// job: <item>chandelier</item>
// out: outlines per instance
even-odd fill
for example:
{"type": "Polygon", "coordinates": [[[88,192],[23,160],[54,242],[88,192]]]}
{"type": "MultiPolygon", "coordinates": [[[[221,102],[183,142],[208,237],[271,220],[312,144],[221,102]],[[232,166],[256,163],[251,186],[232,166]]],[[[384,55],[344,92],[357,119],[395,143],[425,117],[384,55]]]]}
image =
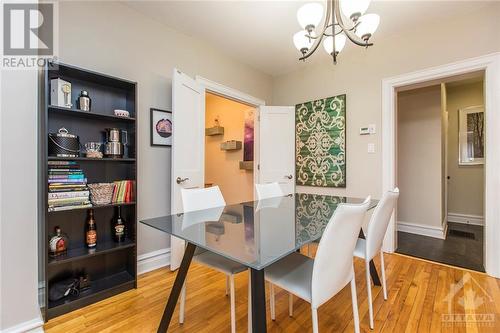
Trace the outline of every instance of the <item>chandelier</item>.
{"type": "Polygon", "coordinates": [[[322,4],[318,2],[313,2],[305,4],[297,10],[297,18],[302,30],[294,34],[293,39],[294,45],[302,54],[299,60],[304,61],[314,53],[322,42],[325,50],[328,54],[332,56],[334,64],[337,64],[337,57],[344,47],[347,39],[356,45],[367,48],[373,45],[373,43],[368,42],[378,27],[380,20],[379,14],[364,14],[370,5],[371,0],[326,0],[327,5],[324,22],[324,25],[317,34],[316,29],[323,17],[324,8],[322,4]]]}

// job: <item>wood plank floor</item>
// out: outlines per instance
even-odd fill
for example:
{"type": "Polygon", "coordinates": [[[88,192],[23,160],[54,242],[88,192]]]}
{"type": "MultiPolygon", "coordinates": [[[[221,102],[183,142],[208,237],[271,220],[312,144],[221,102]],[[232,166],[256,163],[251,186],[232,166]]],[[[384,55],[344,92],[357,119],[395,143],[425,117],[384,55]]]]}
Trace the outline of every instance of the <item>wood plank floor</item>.
{"type": "MultiPolygon", "coordinates": [[[[500,281],[484,274],[433,263],[396,254],[385,254],[388,290],[388,300],[384,302],[381,287],[373,287],[375,322],[375,329],[371,331],[368,326],[368,309],[363,264],[359,259],[355,261],[358,300],[362,332],[499,332],[500,332],[500,281]]],[[[100,302],[49,321],[44,327],[47,333],[94,332],[155,332],[176,274],[164,268],[142,275],[139,279],[139,288],[100,302]]],[[[169,332],[230,332],[229,298],[225,296],[225,277],[221,274],[193,263],[188,275],[185,324],[178,325],[178,306],[175,313],[169,332]]],[[[288,298],[286,293],[277,288],[276,303],[276,321],[271,321],[268,308],[268,332],[312,332],[309,304],[295,297],[294,304],[294,317],[288,317],[288,298]]],[[[320,332],[353,332],[353,326],[350,290],[348,286],[319,309],[320,332]]],[[[237,332],[247,332],[247,273],[241,273],[236,278],[236,300],[237,332]]],[[[377,268],[380,262],[376,260],[377,268]]]]}

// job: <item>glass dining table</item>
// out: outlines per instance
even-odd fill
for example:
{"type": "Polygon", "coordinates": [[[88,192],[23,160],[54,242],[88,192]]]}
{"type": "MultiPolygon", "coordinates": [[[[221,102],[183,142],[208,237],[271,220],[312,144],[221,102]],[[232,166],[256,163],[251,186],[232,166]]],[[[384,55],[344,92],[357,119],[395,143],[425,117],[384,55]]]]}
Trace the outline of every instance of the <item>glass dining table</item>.
{"type": "MultiPolygon", "coordinates": [[[[186,241],[187,246],[157,332],[166,332],[168,328],[193,256],[197,247],[213,252],[244,265],[250,269],[252,332],[266,332],[266,314],[264,273],[266,267],[306,245],[320,239],[325,228],[340,203],[361,203],[364,199],[337,196],[297,193],[292,195],[230,205],[208,209],[142,220],[141,223],[186,241]]],[[[369,268],[374,285],[380,285],[379,276],[372,261],[369,268]]],[[[373,209],[378,201],[372,200],[368,209],[373,209]]],[[[360,238],[365,236],[360,229],[360,238]]]]}

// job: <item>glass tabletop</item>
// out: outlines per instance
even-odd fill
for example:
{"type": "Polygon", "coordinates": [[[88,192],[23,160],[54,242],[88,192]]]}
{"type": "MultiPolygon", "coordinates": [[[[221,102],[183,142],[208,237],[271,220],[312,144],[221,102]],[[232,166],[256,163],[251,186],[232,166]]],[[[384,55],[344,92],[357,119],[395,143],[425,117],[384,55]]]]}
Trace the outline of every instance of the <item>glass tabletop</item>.
{"type": "MultiPolygon", "coordinates": [[[[365,199],[313,194],[297,193],[292,195],[267,199],[184,213],[143,220],[139,222],[182,239],[202,248],[218,254],[252,268],[260,270],[311,242],[320,239],[323,231],[339,204],[344,203],[360,203],[365,199]]],[[[374,208],[378,201],[372,200],[368,209],[374,208]]]]}

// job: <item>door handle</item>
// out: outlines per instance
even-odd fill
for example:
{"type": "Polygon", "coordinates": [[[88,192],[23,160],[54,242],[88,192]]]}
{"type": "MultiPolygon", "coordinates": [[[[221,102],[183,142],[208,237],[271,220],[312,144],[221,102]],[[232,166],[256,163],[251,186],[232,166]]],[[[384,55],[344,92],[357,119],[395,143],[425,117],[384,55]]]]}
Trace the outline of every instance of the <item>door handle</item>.
{"type": "Polygon", "coordinates": [[[177,177],[176,180],[177,184],[180,184],[190,179],[188,178],[183,178],[177,177]]]}
{"type": "Polygon", "coordinates": [[[290,179],[294,178],[293,177],[293,175],[289,174],[291,175],[286,175],[285,178],[290,179]]]}

